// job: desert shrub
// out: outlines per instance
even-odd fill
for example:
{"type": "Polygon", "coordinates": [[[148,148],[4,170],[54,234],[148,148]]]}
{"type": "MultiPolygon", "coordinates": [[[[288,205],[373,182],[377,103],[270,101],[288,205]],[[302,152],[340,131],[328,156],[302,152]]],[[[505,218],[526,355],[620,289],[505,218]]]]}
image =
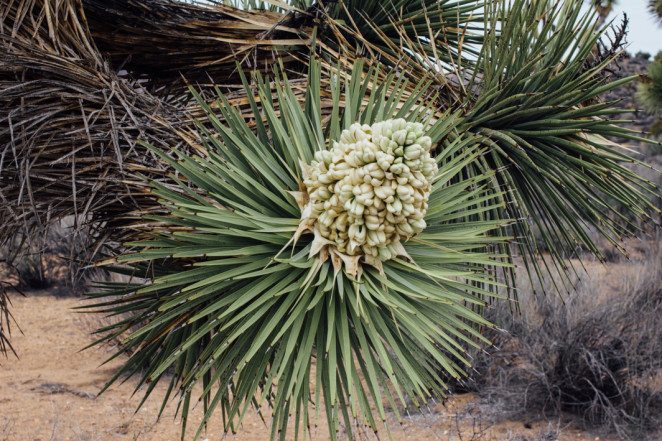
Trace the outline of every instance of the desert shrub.
{"type": "Polygon", "coordinates": [[[105,280],[107,271],[87,265],[90,260],[89,255],[97,251],[89,246],[91,237],[83,231],[77,230],[73,227],[74,220],[70,217],[52,225],[38,238],[27,238],[21,235],[17,235],[11,240],[7,241],[0,250],[1,272],[4,280],[8,281],[14,287],[23,290],[37,290],[55,288],[54,294],[79,294],[87,290],[87,281],[92,279],[97,280],[105,280]]]}
{"type": "Polygon", "coordinates": [[[646,60],[648,60],[651,58],[651,54],[647,52],[641,51],[637,51],[639,52],[635,53],[635,57],[638,58],[646,60]]]}
{"type": "MultiPolygon", "coordinates": [[[[636,270],[623,278],[617,289],[610,293],[604,280],[579,280],[565,301],[554,295],[532,295],[533,289],[520,291],[521,314],[511,315],[509,308],[502,303],[496,305],[490,310],[491,320],[502,328],[491,332],[492,346],[474,355],[474,368],[469,379],[455,385],[455,390],[476,390],[510,417],[533,412],[549,417],[563,411],[578,415],[586,425],[611,429],[626,439],[644,439],[662,420],[662,391],[660,387],[662,363],[662,257],[658,239],[648,251],[647,260],[632,263],[623,270],[636,270]]],[[[537,286],[536,291],[552,291],[551,286],[537,286]]]]}
{"type": "Polygon", "coordinates": [[[51,286],[51,281],[45,276],[43,255],[39,248],[28,244],[23,237],[17,236],[12,240],[7,242],[0,251],[0,258],[2,262],[2,279],[10,286],[20,289],[43,289],[51,286]]]}
{"type": "Polygon", "coordinates": [[[15,263],[15,268],[18,274],[18,280],[20,288],[29,289],[44,289],[50,287],[54,282],[52,278],[46,276],[44,270],[43,254],[38,251],[30,249],[15,263]]]}

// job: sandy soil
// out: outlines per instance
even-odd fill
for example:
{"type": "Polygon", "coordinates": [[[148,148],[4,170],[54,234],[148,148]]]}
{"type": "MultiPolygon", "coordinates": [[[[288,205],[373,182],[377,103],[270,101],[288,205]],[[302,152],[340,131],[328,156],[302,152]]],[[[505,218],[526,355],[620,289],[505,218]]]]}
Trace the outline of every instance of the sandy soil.
{"type": "MultiPolygon", "coordinates": [[[[45,292],[36,292],[24,297],[12,295],[12,311],[23,331],[22,335],[14,328],[12,342],[20,357],[0,358],[0,441],[52,441],[56,440],[91,441],[128,440],[175,441],[180,439],[181,424],[175,416],[176,399],[168,404],[160,420],[156,418],[166,385],[158,385],[156,391],[139,412],[133,413],[142,396],[140,392],[132,397],[136,383],[132,380],[113,386],[101,395],[96,395],[120,364],[121,360],[101,365],[112,353],[112,348],[97,347],[79,351],[93,340],[89,332],[99,325],[99,318],[76,312],[71,309],[83,304],[83,299],[55,297],[45,292]]],[[[563,432],[558,441],[610,439],[583,432],[559,421],[507,422],[491,425],[477,412],[473,396],[456,396],[445,405],[436,405],[429,414],[410,415],[400,427],[392,415],[393,440],[495,440],[525,441],[542,439],[536,435],[560,424],[563,432]]],[[[235,441],[268,441],[269,430],[253,412],[247,419],[235,441]]],[[[219,426],[213,424],[200,440],[219,440],[223,434],[219,426]]],[[[200,408],[195,410],[190,425],[195,427],[201,416],[200,408]]],[[[315,439],[323,441],[329,437],[321,427],[315,439]]],[[[554,441],[554,437],[544,437],[545,441],[554,441]]]]}

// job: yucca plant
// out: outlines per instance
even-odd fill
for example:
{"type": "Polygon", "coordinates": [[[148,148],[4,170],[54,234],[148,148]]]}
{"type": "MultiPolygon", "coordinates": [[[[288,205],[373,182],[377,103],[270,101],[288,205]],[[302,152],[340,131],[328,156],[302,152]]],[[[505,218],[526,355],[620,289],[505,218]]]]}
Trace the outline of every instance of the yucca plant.
{"type": "Polygon", "coordinates": [[[612,11],[614,6],[619,2],[616,0],[589,0],[592,7],[593,7],[597,10],[599,17],[599,23],[603,24],[606,19],[612,11]]]}
{"type": "Polygon", "coordinates": [[[387,405],[401,418],[397,407],[420,406],[433,396],[444,396],[444,377],[460,377],[468,364],[462,350],[483,340],[475,325],[490,325],[470,308],[492,294],[478,285],[497,283],[484,268],[508,264],[490,246],[504,239],[487,234],[502,224],[501,220],[471,220],[472,216],[489,211],[499,200],[487,184],[493,173],[463,178],[462,171],[485,152],[475,135],[456,140],[433,160],[428,151],[456,127],[457,116],[446,111],[438,119],[422,99],[428,84],[419,84],[406,100],[396,99],[407,93],[408,83],[388,75],[382,83],[376,70],[364,71],[360,59],[349,74],[341,70],[330,72],[337,80],[330,91],[333,110],[327,122],[321,121],[320,62],[311,61],[303,108],[282,71],[272,83],[258,75],[253,78],[257,97],[249,99],[256,115],[251,125],[220,94],[216,112],[205,104],[213,131],[200,125],[205,155],[192,157],[147,146],[173,167],[173,185],[152,184],[168,215],[148,218],[154,225],[147,239],[127,244],[137,251],[117,258],[115,262],[132,266],[134,274],[151,279],[149,285],[107,285],[92,297],[112,299],[95,307],[126,317],[105,329],[105,339],[122,337],[122,352],[133,354],[113,379],[124,373],[140,374],[139,386],[149,383],[146,396],[166,373],[172,373],[169,391],[179,390],[183,396],[184,429],[195,384],[202,383],[205,414],[196,439],[216,408],[221,407],[224,430],[235,432],[250,405],[273,408],[272,439],[284,439],[289,429],[298,435],[316,425],[321,411],[326,417],[333,440],[342,422],[349,438],[364,423],[376,432],[386,419],[387,405]]]}

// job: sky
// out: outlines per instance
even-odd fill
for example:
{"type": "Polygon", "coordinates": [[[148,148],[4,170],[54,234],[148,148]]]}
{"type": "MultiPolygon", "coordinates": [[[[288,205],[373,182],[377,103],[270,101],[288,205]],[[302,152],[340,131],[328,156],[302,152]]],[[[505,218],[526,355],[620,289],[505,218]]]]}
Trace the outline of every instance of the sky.
{"type": "Polygon", "coordinates": [[[610,14],[609,19],[615,18],[615,23],[620,23],[623,11],[628,15],[630,22],[627,40],[629,44],[627,51],[634,54],[640,51],[647,52],[653,56],[662,49],[662,28],[649,11],[647,6],[649,0],[619,0],[612,13],[610,14]]]}

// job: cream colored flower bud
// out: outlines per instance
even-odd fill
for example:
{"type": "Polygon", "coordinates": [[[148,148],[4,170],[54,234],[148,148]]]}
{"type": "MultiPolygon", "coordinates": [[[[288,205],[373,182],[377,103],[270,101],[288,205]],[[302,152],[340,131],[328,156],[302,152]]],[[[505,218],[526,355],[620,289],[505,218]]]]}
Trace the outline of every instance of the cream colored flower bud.
{"type": "Polygon", "coordinates": [[[355,168],[359,166],[362,166],[363,164],[362,158],[359,158],[356,152],[352,152],[345,157],[345,162],[351,167],[355,168]]]}
{"type": "Polygon", "coordinates": [[[335,221],[336,226],[340,232],[345,232],[347,229],[347,224],[348,216],[346,212],[341,212],[338,216],[335,221]]]}
{"type": "Polygon", "coordinates": [[[351,224],[348,229],[348,236],[349,238],[354,239],[356,236],[359,230],[359,225],[355,224],[351,224]]]}
{"type": "Polygon", "coordinates": [[[369,164],[374,162],[376,157],[375,152],[374,150],[368,150],[363,153],[362,158],[364,164],[369,164]]]}
{"type": "Polygon", "coordinates": [[[354,238],[355,240],[361,244],[365,243],[366,238],[367,230],[364,226],[359,226],[356,234],[354,238]]]}
{"type": "Polygon", "coordinates": [[[423,148],[419,145],[418,144],[415,144],[405,147],[404,152],[404,157],[408,160],[413,161],[411,160],[416,160],[424,154],[423,148]]]}
{"type": "Polygon", "coordinates": [[[393,129],[393,125],[391,121],[387,121],[383,123],[382,128],[382,135],[385,137],[390,139],[392,137],[393,129]]]}
{"type": "Polygon", "coordinates": [[[323,225],[328,228],[333,222],[334,218],[329,215],[329,212],[325,211],[320,214],[320,215],[317,220],[323,225]]]}
{"type": "Polygon", "coordinates": [[[427,183],[425,181],[417,179],[417,178],[412,175],[409,179],[409,185],[410,185],[414,188],[421,189],[426,187],[427,183]]]}
{"type": "Polygon", "coordinates": [[[391,139],[386,137],[382,137],[378,142],[379,147],[382,152],[386,153],[390,150],[392,150],[391,143],[391,139]]]}
{"type": "MultiPolygon", "coordinates": [[[[400,214],[402,210],[402,203],[400,199],[396,197],[393,202],[394,203],[390,204],[393,209],[392,213],[393,212],[396,215],[400,214]]],[[[388,205],[387,208],[388,210],[388,205]]]]}
{"type": "Polygon", "coordinates": [[[414,231],[412,227],[406,222],[402,222],[404,223],[397,224],[396,227],[396,231],[403,236],[408,237],[410,237],[414,235],[414,231]]]}
{"type": "Polygon", "coordinates": [[[367,233],[366,243],[370,246],[375,246],[380,243],[378,235],[376,231],[372,230],[368,230],[367,233]]]}
{"type": "Polygon", "coordinates": [[[323,200],[327,200],[331,198],[332,194],[331,193],[327,188],[328,187],[319,187],[319,188],[315,190],[311,196],[317,199],[323,200]]]}
{"type": "Polygon", "coordinates": [[[328,174],[330,173],[325,173],[320,175],[318,181],[323,185],[327,185],[333,182],[333,178],[328,174]]]}
{"type": "Polygon", "coordinates": [[[354,198],[353,197],[349,199],[344,203],[343,207],[345,211],[350,212],[352,209],[353,205],[355,202],[354,198]]]}
{"type": "Polygon", "coordinates": [[[387,185],[383,185],[379,187],[375,187],[374,191],[375,195],[383,200],[385,200],[391,196],[393,196],[395,193],[394,189],[391,186],[387,185]]]}
{"type": "Polygon", "coordinates": [[[398,119],[392,120],[391,125],[393,132],[400,130],[406,129],[407,124],[405,119],[404,121],[403,117],[398,119]]]}
{"type": "MultiPolygon", "coordinates": [[[[381,180],[384,179],[385,175],[384,171],[378,166],[379,167],[374,170],[371,170],[369,174],[371,177],[377,180],[381,180]]],[[[378,164],[373,164],[376,165],[378,164]]]]}
{"type": "Polygon", "coordinates": [[[361,194],[357,196],[356,195],[356,199],[357,203],[364,205],[367,205],[366,202],[370,197],[369,195],[365,195],[361,194]]]}
{"type": "Polygon", "coordinates": [[[366,226],[371,229],[377,229],[380,223],[380,218],[375,215],[371,214],[365,216],[366,226]],[[378,225],[374,228],[369,225],[378,225]]]}
{"type": "MultiPolygon", "coordinates": [[[[398,130],[394,132],[391,138],[392,140],[398,144],[398,146],[404,146],[405,143],[407,139],[407,131],[403,129],[404,130],[398,130]]],[[[400,152],[400,154],[396,153],[399,156],[403,155],[400,152]]]]}
{"type": "Polygon", "coordinates": [[[390,250],[386,247],[379,247],[378,250],[378,256],[380,260],[385,261],[389,260],[394,257],[390,250]]]}
{"type": "Polygon", "coordinates": [[[411,223],[411,226],[416,235],[425,229],[427,225],[424,219],[419,219],[411,223]]]}
{"type": "Polygon", "coordinates": [[[377,162],[379,166],[384,172],[388,171],[394,159],[395,159],[393,155],[387,154],[383,154],[378,158],[378,162],[377,162]]]}
{"type": "Polygon", "coordinates": [[[412,221],[423,219],[425,215],[425,213],[424,211],[419,209],[419,207],[415,207],[418,208],[412,213],[408,216],[408,219],[412,221]]]}
{"type": "Polygon", "coordinates": [[[391,165],[390,170],[393,174],[398,175],[399,175],[403,174],[404,170],[404,164],[400,163],[393,163],[395,164],[391,165]]]}
{"type": "Polygon", "coordinates": [[[356,140],[353,135],[353,133],[347,130],[346,130],[341,133],[340,142],[340,143],[345,144],[351,144],[356,142],[356,140]]]}
{"type": "Polygon", "coordinates": [[[409,185],[401,185],[397,187],[396,191],[399,198],[407,197],[407,198],[412,195],[413,195],[414,191],[412,187],[409,185]]]}
{"type": "Polygon", "coordinates": [[[427,152],[430,150],[431,146],[431,138],[428,136],[422,136],[414,140],[415,144],[421,145],[423,149],[427,152]]]}
{"type": "Polygon", "coordinates": [[[411,174],[415,171],[420,171],[421,166],[421,162],[418,160],[405,160],[404,162],[405,166],[407,166],[411,174]]]}

